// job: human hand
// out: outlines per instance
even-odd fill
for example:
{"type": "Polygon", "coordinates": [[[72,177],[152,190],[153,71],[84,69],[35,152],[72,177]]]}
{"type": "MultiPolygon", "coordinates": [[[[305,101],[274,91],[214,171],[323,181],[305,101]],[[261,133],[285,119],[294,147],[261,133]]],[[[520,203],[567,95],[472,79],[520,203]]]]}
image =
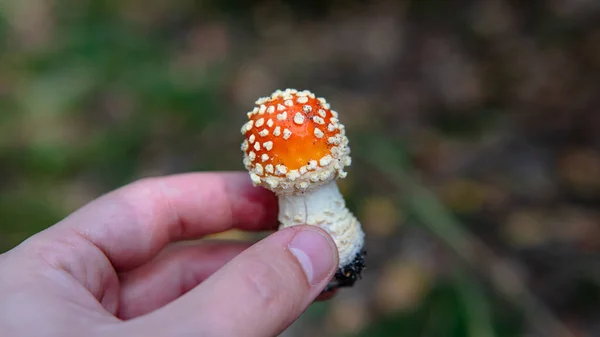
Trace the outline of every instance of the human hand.
{"type": "Polygon", "coordinates": [[[0,256],[0,330],[3,336],[268,336],[277,335],[296,319],[320,293],[334,274],[338,263],[337,251],[331,238],[317,227],[300,226],[278,231],[253,245],[241,243],[172,244],[177,241],[192,239],[234,228],[251,231],[276,229],[277,198],[269,192],[252,186],[245,173],[199,173],[141,180],[105,195],[78,210],[57,224],[33,236],[14,249],[0,256]]]}

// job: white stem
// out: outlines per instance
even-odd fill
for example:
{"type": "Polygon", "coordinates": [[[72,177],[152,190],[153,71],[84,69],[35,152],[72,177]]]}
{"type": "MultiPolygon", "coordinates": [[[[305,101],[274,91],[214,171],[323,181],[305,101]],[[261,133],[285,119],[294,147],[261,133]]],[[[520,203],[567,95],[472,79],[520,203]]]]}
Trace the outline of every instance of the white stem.
{"type": "Polygon", "coordinates": [[[358,221],[348,209],[335,181],[333,181],[302,194],[284,195],[279,195],[279,220],[281,224],[280,229],[301,224],[314,225],[323,228],[332,236],[337,246],[340,260],[339,266],[344,267],[351,263],[364,246],[364,234],[358,221]]]}

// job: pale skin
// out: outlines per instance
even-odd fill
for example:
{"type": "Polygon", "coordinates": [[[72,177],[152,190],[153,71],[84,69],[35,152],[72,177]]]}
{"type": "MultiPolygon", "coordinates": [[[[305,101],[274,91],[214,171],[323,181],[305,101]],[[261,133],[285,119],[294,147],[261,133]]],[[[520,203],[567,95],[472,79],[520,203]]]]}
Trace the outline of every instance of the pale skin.
{"type": "Polygon", "coordinates": [[[270,191],[253,187],[246,173],[192,173],[165,177],[144,179],[107,194],[91,202],[55,225],[33,236],[12,250],[0,256],[0,331],[7,336],[171,336],[276,336],[297,319],[318,296],[337,270],[338,258],[334,242],[325,232],[316,227],[298,226],[275,232],[255,244],[235,242],[175,242],[195,239],[234,228],[249,231],[275,230],[277,226],[277,199],[270,191]]]}

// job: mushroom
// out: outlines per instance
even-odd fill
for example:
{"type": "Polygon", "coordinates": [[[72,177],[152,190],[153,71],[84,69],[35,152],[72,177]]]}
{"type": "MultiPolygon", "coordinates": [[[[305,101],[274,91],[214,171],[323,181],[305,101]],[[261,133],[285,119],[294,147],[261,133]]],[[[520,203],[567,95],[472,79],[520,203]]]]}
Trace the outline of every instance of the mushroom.
{"type": "Polygon", "coordinates": [[[348,209],[336,183],[336,179],[346,177],[345,167],[351,164],[350,151],[344,125],[339,122],[338,115],[323,98],[317,98],[309,91],[299,91],[292,88],[284,91],[278,90],[269,96],[257,99],[255,108],[247,114],[249,121],[242,126],[241,131],[245,138],[241,146],[244,156],[243,162],[255,186],[262,186],[272,191],[278,196],[280,229],[303,224],[317,226],[328,232],[332,237],[337,247],[339,256],[339,269],[325,291],[339,287],[352,286],[360,276],[364,266],[364,235],[359,222],[348,209]]]}

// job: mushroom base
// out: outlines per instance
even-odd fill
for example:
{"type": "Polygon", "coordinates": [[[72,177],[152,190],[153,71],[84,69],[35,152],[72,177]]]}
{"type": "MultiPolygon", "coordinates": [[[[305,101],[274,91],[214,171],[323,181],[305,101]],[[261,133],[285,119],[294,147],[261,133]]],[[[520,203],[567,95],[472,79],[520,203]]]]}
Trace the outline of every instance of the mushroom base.
{"type": "Polygon", "coordinates": [[[362,272],[366,266],[364,260],[367,252],[363,249],[356,255],[352,262],[344,266],[339,268],[334,277],[326,287],[323,291],[323,293],[329,292],[339,288],[348,287],[352,287],[357,280],[361,279],[362,272]]]}

